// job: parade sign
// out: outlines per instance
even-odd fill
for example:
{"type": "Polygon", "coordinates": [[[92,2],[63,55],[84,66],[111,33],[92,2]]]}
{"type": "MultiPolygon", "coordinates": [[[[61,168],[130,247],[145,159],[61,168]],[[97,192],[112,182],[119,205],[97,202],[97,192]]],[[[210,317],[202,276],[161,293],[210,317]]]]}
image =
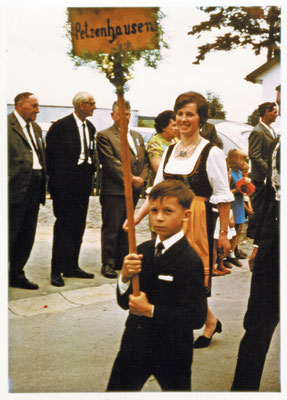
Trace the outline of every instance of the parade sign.
{"type": "Polygon", "coordinates": [[[138,7],[132,8],[126,8],[68,8],[69,20],[71,26],[71,30],[73,49],[73,54],[77,56],[92,54],[95,52],[109,53],[115,51],[118,45],[121,45],[122,50],[150,50],[159,48],[157,31],[158,31],[155,15],[158,8],[142,8],[138,7]]]}

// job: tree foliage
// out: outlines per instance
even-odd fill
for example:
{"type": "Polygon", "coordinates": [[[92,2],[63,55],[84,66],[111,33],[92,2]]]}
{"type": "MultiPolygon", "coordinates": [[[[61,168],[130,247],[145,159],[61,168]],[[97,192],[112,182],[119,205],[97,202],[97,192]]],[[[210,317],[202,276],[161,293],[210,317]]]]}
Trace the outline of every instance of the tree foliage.
{"type": "Polygon", "coordinates": [[[214,119],[225,119],[226,115],[226,112],[224,111],[224,107],[218,95],[210,91],[206,91],[206,99],[208,103],[209,107],[208,113],[208,117],[214,119]]]}
{"type": "Polygon", "coordinates": [[[135,62],[143,58],[145,66],[154,68],[155,69],[162,58],[162,48],[169,48],[163,37],[163,30],[161,24],[161,20],[165,16],[158,7],[154,15],[158,45],[158,49],[137,50],[131,49],[129,43],[124,46],[117,44],[112,53],[106,54],[102,52],[95,52],[91,54],[87,53],[82,53],[81,57],[74,55],[72,49],[72,43],[71,24],[69,19],[69,15],[67,12],[67,21],[65,27],[66,31],[66,35],[70,41],[71,45],[68,55],[73,61],[76,67],[88,65],[90,67],[104,73],[106,77],[116,88],[116,93],[119,94],[124,92],[124,90],[128,90],[127,82],[133,78],[132,72],[133,72],[135,62]]]}
{"type": "Polygon", "coordinates": [[[256,126],[259,122],[260,117],[259,113],[259,109],[258,108],[253,111],[253,112],[249,117],[248,115],[248,119],[247,123],[253,126],[256,126]]]}
{"type": "Polygon", "coordinates": [[[197,38],[201,37],[201,33],[215,29],[220,29],[225,28],[226,33],[216,36],[214,42],[205,44],[198,47],[199,52],[193,64],[198,64],[205,59],[206,54],[212,51],[228,51],[240,47],[250,46],[256,55],[259,55],[263,49],[267,49],[267,61],[280,54],[280,37],[281,15],[279,7],[271,6],[267,7],[200,7],[200,10],[210,15],[208,20],[202,22],[198,25],[193,26],[192,30],[187,34],[192,35],[197,35],[197,38]]]}

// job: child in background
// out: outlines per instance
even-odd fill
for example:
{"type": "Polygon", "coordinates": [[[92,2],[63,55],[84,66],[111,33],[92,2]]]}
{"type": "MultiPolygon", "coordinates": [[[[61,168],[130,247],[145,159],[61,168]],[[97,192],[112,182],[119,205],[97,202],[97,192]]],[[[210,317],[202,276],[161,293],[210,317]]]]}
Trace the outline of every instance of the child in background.
{"type": "Polygon", "coordinates": [[[241,169],[243,169],[247,158],[247,156],[242,150],[238,149],[233,149],[229,151],[227,158],[227,164],[230,169],[231,179],[230,185],[231,191],[234,195],[234,201],[232,204],[232,209],[234,217],[235,227],[236,231],[236,235],[231,244],[231,253],[225,259],[230,263],[241,268],[242,264],[236,256],[234,252],[238,245],[239,239],[242,230],[243,224],[246,222],[243,194],[240,191],[236,186],[236,182],[242,179],[242,174],[241,169]]]}
{"type": "Polygon", "coordinates": [[[193,329],[200,329],[204,324],[207,313],[207,304],[202,261],[195,251],[189,244],[182,229],[183,222],[189,217],[191,201],[193,197],[193,193],[183,182],[174,180],[166,180],[153,187],[149,195],[149,212],[151,223],[158,235],[156,241],[148,241],[138,246],[138,254],[129,254],[125,257],[117,288],[117,297],[119,305],[124,309],[129,309],[129,313],[119,352],[114,363],[107,389],[107,391],[139,391],[151,375],[155,377],[164,391],[191,391],[191,368],[193,352],[193,329]],[[139,274],[140,288],[140,296],[132,295],[130,280],[135,274],[139,274]]]}
{"type": "MultiPolygon", "coordinates": [[[[248,216],[253,214],[254,213],[251,202],[250,195],[244,194],[243,197],[244,202],[245,214],[246,218],[248,218],[248,216]]],[[[242,175],[245,179],[246,182],[250,184],[251,180],[249,177],[249,166],[247,162],[245,162],[242,171],[242,175]]]]}

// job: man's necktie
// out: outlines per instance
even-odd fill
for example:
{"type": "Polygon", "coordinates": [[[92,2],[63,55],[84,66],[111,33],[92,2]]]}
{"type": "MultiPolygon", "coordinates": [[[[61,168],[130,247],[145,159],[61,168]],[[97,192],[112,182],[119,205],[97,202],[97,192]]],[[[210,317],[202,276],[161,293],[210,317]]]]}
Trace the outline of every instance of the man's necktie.
{"type": "Polygon", "coordinates": [[[40,151],[31,133],[30,126],[29,122],[28,124],[27,122],[26,128],[31,141],[33,147],[38,157],[40,164],[43,165],[40,151]]]}
{"type": "Polygon", "coordinates": [[[82,124],[83,128],[83,134],[84,150],[85,158],[85,162],[87,162],[89,154],[88,151],[87,139],[86,138],[85,123],[82,124]]]}
{"type": "Polygon", "coordinates": [[[156,247],[154,255],[155,261],[157,261],[162,254],[162,252],[164,248],[164,246],[162,242],[159,242],[156,247]]]}

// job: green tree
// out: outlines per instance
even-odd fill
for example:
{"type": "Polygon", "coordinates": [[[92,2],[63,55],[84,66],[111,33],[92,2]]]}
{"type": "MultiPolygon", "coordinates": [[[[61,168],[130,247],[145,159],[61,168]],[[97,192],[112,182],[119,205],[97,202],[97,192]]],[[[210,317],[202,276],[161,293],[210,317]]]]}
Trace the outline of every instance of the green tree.
{"type": "Polygon", "coordinates": [[[206,54],[212,51],[228,51],[240,47],[250,46],[256,55],[259,55],[263,49],[267,49],[267,61],[280,54],[280,38],[281,16],[279,7],[264,7],[200,7],[200,10],[209,15],[209,20],[202,22],[198,25],[193,26],[192,30],[187,34],[191,35],[195,35],[199,38],[202,32],[209,31],[216,29],[224,29],[226,32],[222,35],[216,36],[214,42],[205,44],[198,47],[199,52],[193,64],[198,64],[205,59],[206,54]]]}
{"type": "Polygon", "coordinates": [[[248,121],[247,123],[253,126],[256,126],[258,124],[260,116],[259,114],[259,110],[258,108],[253,111],[253,113],[249,116],[248,117],[248,121]]]}
{"type": "Polygon", "coordinates": [[[218,95],[217,94],[210,91],[206,91],[206,97],[209,107],[208,113],[208,117],[214,119],[225,119],[226,115],[223,105],[218,95]]]}

